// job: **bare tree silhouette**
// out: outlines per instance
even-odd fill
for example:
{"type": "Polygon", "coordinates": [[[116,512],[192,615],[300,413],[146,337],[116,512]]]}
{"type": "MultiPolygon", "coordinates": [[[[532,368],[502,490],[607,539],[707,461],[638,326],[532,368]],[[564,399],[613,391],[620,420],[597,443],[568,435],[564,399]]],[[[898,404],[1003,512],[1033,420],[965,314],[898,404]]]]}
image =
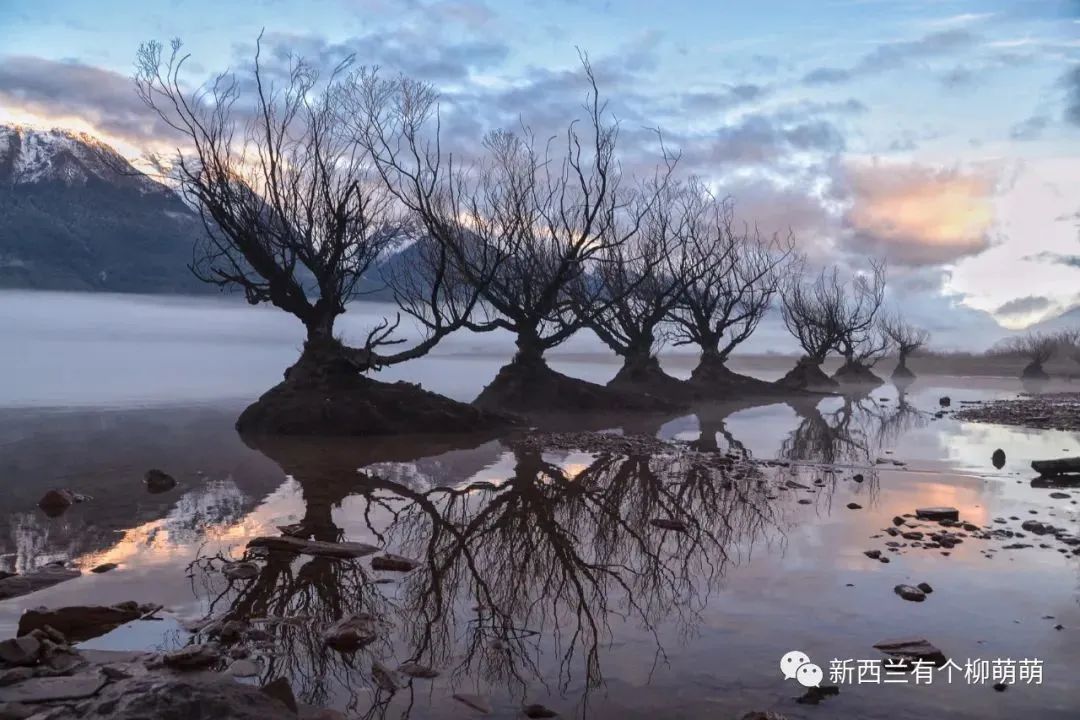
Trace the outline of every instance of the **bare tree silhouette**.
{"type": "Polygon", "coordinates": [[[519,411],[628,408],[659,409],[670,405],[663,400],[615,391],[553,372],[546,364],[543,355],[586,326],[612,301],[603,299],[589,273],[605,256],[628,244],[656,208],[676,161],[665,152],[651,179],[636,186],[623,175],[616,150],[620,125],[610,118],[587,58],[581,57],[587,90],[586,122],[571,121],[561,139],[552,138],[541,146],[526,125],[518,133],[502,130],[488,134],[483,144],[484,156],[478,167],[463,169],[440,146],[437,94],[430,86],[402,78],[384,80],[368,70],[353,75],[356,101],[345,118],[374,158],[375,165],[397,199],[417,216],[425,231],[449,251],[459,272],[479,293],[487,316],[467,324],[475,331],[502,329],[515,334],[517,353],[474,402],[485,407],[507,407],[519,411]]]}
{"type": "Polygon", "coordinates": [[[699,363],[692,373],[690,383],[700,393],[712,396],[727,397],[733,389],[767,391],[772,389],[771,385],[731,372],[725,364],[730,354],[756,330],[779,288],[794,250],[792,238],[764,237],[755,229],[735,227],[733,202],[716,198],[699,182],[691,182],[688,193],[689,219],[686,223],[688,267],[694,271],[679,301],[671,311],[676,345],[696,345],[702,350],[699,363]]]}
{"type": "Polygon", "coordinates": [[[397,210],[393,195],[381,180],[368,153],[338,121],[347,92],[346,74],[353,60],[350,56],[323,78],[313,64],[295,58],[281,84],[263,66],[261,36],[249,77],[223,72],[203,87],[187,92],[181,79],[188,56],[176,40],[168,52],[157,42],[142,44],[137,54],[135,83],[140,96],[187,144],[176,152],[175,173],[182,196],[199,211],[205,229],[191,268],[200,279],[223,288],[239,288],[251,304],[269,303],[299,318],[307,332],[301,359],[286,372],[286,381],[264,396],[239,419],[241,429],[290,433],[332,432],[361,434],[427,430],[432,406],[457,422],[442,422],[445,427],[471,429],[497,419],[436,395],[388,387],[359,375],[422,356],[448,334],[466,324],[479,295],[452,270],[448,253],[438,244],[424,244],[412,270],[423,282],[389,278],[400,309],[423,329],[423,339],[409,344],[396,334],[402,317],[386,318],[370,329],[361,347],[350,347],[334,334],[335,323],[380,258],[409,236],[409,218],[397,210]]]}
{"type": "Polygon", "coordinates": [[[889,339],[896,350],[898,355],[898,363],[892,374],[893,379],[910,380],[915,378],[914,374],[907,366],[908,357],[923,348],[929,340],[930,334],[927,330],[918,328],[907,322],[897,313],[883,319],[881,326],[882,330],[889,339]]]}

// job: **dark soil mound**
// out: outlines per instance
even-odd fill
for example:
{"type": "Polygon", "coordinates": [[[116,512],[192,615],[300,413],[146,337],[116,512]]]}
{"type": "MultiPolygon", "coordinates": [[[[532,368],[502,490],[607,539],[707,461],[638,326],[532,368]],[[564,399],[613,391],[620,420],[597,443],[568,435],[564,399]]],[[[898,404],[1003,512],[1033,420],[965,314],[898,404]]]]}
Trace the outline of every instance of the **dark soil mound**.
{"type": "Polygon", "coordinates": [[[787,394],[787,389],[768,382],[734,372],[727,368],[723,361],[707,357],[703,357],[687,382],[698,398],[726,400],[736,397],[761,396],[779,396],[787,394]]]}
{"type": "Polygon", "coordinates": [[[243,412],[236,423],[237,430],[245,434],[348,436],[381,435],[425,433],[472,433],[514,424],[513,417],[452,400],[407,382],[383,383],[360,374],[344,359],[306,350],[300,361],[286,372],[286,379],[263,395],[243,412]]]}
{"type": "Polygon", "coordinates": [[[673,377],[664,372],[657,358],[651,356],[647,361],[624,364],[616,375],[606,386],[610,388],[623,391],[646,394],[675,401],[689,401],[695,398],[697,391],[686,382],[673,377]]]}
{"type": "Polygon", "coordinates": [[[524,361],[517,359],[500,369],[496,377],[472,403],[479,408],[526,413],[555,413],[630,411],[661,411],[675,409],[683,405],[679,402],[644,393],[599,385],[558,373],[548,367],[543,360],[524,361]]]}
{"type": "Polygon", "coordinates": [[[839,383],[846,386],[854,386],[875,387],[884,384],[883,380],[873,373],[871,369],[865,365],[855,362],[846,362],[833,374],[833,379],[839,383]]]}
{"type": "Polygon", "coordinates": [[[1041,363],[1031,362],[1022,369],[1021,378],[1035,380],[1044,380],[1049,379],[1050,376],[1046,373],[1041,363]]]}
{"type": "Polygon", "coordinates": [[[792,370],[775,384],[786,388],[808,390],[833,390],[840,384],[825,374],[817,364],[805,359],[801,359],[792,370]]]}
{"type": "Polygon", "coordinates": [[[913,380],[917,376],[905,365],[898,365],[894,370],[891,376],[892,380],[913,380]]]}

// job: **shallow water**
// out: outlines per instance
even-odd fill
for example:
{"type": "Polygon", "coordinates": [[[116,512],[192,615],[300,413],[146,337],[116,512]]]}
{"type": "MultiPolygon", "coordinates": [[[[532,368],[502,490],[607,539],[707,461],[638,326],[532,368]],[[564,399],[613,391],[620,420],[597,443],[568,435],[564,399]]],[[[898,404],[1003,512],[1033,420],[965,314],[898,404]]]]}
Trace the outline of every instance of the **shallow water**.
{"type": "MultiPolygon", "coordinates": [[[[301,699],[373,716],[458,717],[471,712],[450,698],[455,691],[490,696],[497,717],[517,717],[522,702],[540,702],[572,717],[738,717],[750,710],[775,710],[789,717],[1075,718],[1080,702],[1073,669],[1080,660],[1079,560],[1053,547],[1003,551],[1003,542],[970,538],[950,551],[906,547],[890,554],[879,536],[894,516],[928,505],[954,505],[965,520],[1016,529],[1032,517],[1077,531],[1075,496],[1056,500],[1031,484],[1030,459],[1078,453],[1080,435],[962,423],[934,416],[941,394],[960,401],[1009,396],[1021,388],[1012,380],[922,378],[902,396],[887,385],[868,397],[752,406],[716,404],[679,417],[598,420],[584,425],[671,438],[783,465],[756,468],[695,455],[637,457],[530,448],[514,438],[243,442],[230,427],[241,405],[231,403],[110,409],[21,407],[1,411],[0,569],[23,571],[55,559],[69,559],[85,570],[108,561],[121,567],[0,604],[0,637],[10,634],[25,607],[136,600],[167,605],[168,621],[135,623],[88,643],[95,648],[170,647],[189,640],[179,624],[208,616],[292,620],[264,623],[274,639],[264,655],[263,679],[287,673],[301,699]],[[927,638],[962,666],[965,659],[1041,659],[1042,684],[1015,684],[1002,694],[955,676],[951,684],[845,684],[819,708],[793,702],[803,689],[779,673],[779,658],[800,649],[827,671],[831,659],[881,659],[874,642],[908,634],[927,638]],[[270,557],[251,585],[229,585],[218,572],[222,558],[242,556],[247,540],[302,520],[314,538],[368,541],[424,563],[407,576],[323,559],[270,557]],[[366,611],[381,618],[380,640],[349,657],[323,648],[319,630],[343,614],[366,611]],[[371,679],[373,660],[392,666],[412,657],[443,671],[438,680],[418,680],[391,697],[371,679]],[[36,500],[50,487],[67,487],[94,497],[52,520],[36,509],[36,500]],[[164,468],[180,481],[175,491],[147,494],[140,479],[148,467],[164,468]],[[906,602],[892,593],[894,584],[929,582],[935,590],[923,603],[906,602]],[[688,532],[664,531],[648,523],[657,516],[682,520],[688,532]],[[989,458],[996,447],[1006,449],[1007,465],[995,470],[989,458]],[[887,551],[888,565],[863,556],[871,547],[887,551]]],[[[489,361],[461,359],[464,379],[483,375],[489,361]]],[[[593,363],[597,375],[614,368],[593,363]]]]}

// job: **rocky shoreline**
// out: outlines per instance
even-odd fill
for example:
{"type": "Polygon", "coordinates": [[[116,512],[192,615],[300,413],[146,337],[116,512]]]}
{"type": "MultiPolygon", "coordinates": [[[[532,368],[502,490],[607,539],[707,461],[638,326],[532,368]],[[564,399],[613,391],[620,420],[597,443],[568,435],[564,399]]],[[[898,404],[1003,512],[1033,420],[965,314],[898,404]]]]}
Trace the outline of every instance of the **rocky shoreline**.
{"type": "Polygon", "coordinates": [[[72,646],[66,635],[47,625],[0,643],[0,720],[64,720],[110,718],[117,720],[153,718],[172,720],[200,717],[224,717],[240,720],[287,720],[297,718],[312,720],[337,720],[344,717],[339,712],[297,704],[287,679],[281,677],[259,687],[236,680],[245,674],[231,671],[237,661],[224,672],[210,671],[224,656],[215,645],[190,645],[174,652],[155,653],[80,649],[72,646]]]}
{"type": "Polygon", "coordinates": [[[965,407],[954,413],[953,417],[960,420],[1042,429],[1051,429],[1069,431],[1080,431],[1080,392],[1060,392],[1035,395],[1024,395],[1011,399],[990,401],[965,407]]]}

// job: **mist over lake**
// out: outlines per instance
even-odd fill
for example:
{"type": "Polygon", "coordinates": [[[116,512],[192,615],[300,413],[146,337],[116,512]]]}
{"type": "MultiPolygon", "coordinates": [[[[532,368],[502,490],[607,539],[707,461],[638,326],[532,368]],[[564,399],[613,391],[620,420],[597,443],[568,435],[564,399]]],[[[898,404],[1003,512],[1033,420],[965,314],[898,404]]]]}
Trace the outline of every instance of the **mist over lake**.
{"type": "MultiPolygon", "coordinates": [[[[283,370],[298,359],[304,338],[303,327],[295,318],[270,306],[250,306],[237,296],[211,297],[20,291],[0,291],[0,337],[8,351],[0,353],[0,406],[124,405],[252,400],[281,380],[283,370]]],[[[474,333],[463,330],[444,338],[429,356],[373,374],[382,381],[406,380],[461,401],[470,401],[514,353],[513,337],[505,332],[474,333]]],[[[607,382],[618,369],[618,359],[591,333],[582,330],[560,346],[550,360],[557,370],[592,381],[607,382]],[[589,355],[588,362],[568,360],[567,356],[589,355]]],[[[362,343],[368,331],[383,318],[394,318],[399,310],[392,303],[352,302],[336,327],[348,342],[362,343]]],[[[750,351],[793,351],[776,319],[764,325],[747,345],[750,351]]],[[[672,374],[685,377],[696,356],[686,349],[668,348],[672,374]]],[[[415,340],[420,333],[407,315],[402,317],[399,337],[415,340]]],[[[762,376],[776,375],[770,367],[762,376]]]]}

